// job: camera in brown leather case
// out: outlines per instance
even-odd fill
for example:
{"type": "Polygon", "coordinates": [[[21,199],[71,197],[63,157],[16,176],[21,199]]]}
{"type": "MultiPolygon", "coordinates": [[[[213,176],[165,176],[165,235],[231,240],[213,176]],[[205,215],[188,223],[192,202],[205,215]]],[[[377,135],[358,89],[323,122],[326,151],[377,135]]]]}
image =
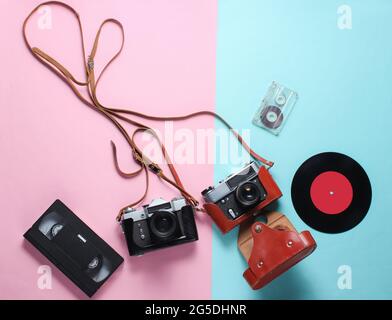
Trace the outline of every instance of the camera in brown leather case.
{"type": "Polygon", "coordinates": [[[265,215],[267,222],[253,221],[249,220],[245,223],[241,225],[238,238],[238,247],[243,256],[248,263],[249,267],[243,275],[253,290],[260,289],[312,253],[315,249],[317,245],[309,231],[305,231],[298,233],[286,216],[278,212],[270,212],[265,215]]]}
{"type": "Polygon", "coordinates": [[[282,193],[269,172],[264,166],[259,167],[255,162],[251,162],[240,171],[231,175],[214,187],[210,187],[204,190],[202,194],[205,201],[204,208],[217,225],[223,234],[224,234],[246,221],[268,205],[282,196],[282,193]]]}

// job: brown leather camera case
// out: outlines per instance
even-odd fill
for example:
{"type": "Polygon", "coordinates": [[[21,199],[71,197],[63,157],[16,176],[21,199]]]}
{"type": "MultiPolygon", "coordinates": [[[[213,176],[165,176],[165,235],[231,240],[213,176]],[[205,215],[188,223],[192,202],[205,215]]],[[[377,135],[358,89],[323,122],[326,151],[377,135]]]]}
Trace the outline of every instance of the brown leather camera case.
{"type": "Polygon", "coordinates": [[[253,289],[259,289],[266,285],[274,279],[302,260],[313,252],[317,246],[315,241],[309,231],[297,232],[289,220],[282,214],[278,212],[271,212],[266,214],[267,222],[263,223],[259,221],[248,221],[239,227],[238,246],[240,251],[250,266],[243,274],[244,277],[253,289]]]}

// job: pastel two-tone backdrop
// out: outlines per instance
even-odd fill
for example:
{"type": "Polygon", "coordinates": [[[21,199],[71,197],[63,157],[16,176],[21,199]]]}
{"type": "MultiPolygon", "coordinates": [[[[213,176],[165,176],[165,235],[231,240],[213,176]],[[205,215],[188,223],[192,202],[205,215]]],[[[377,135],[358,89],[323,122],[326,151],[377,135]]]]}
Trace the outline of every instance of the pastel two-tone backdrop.
{"type": "MultiPolygon", "coordinates": [[[[1,299],[84,299],[84,294],[23,239],[23,234],[54,200],[59,198],[125,258],[125,262],[93,299],[350,299],[355,298],[384,299],[392,297],[390,234],[391,216],[389,212],[392,170],[391,150],[392,82],[392,46],[388,37],[392,26],[392,3],[387,0],[338,1],[282,0],[226,0],[90,1],[64,0],[80,13],[89,51],[98,27],[105,18],[115,17],[124,24],[126,41],[123,53],[110,68],[100,84],[99,96],[105,104],[130,108],[146,113],[172,116],[205,109],[220,112],[237,130],[249,130],[252,148],[276,162],[272,172],[284,194],[276,207],[286,214],[299,230],[309,229],[294,211],[290,195],[291,182],[296,170],[304,160],[319,152],[332,151],[345,153],[359,162],[369,175],[373,189],[372,205],[367,216],[357,227],[345,233],[332,235],[311,230],[318,244],[316,252],[262,290],[252,291],[241,275],[247,266],[236,246],[237,230],[222,236],[207,216],[198,213],[197,220],[200,241],[139,256],[129,257],[123,236],[115,218],[118,209],[141,195],[144,187],[142,177],[129,180],[120,177],[114,169],[109,140],[117,142],[121,166],[128,170],[136,169],[122,136],[109,122],[82,104],[64,83],[35,60],[23,43],[22,21],[40,1],[0,0],[0,35],[2,39],[0,89],[0,293],[1,299]],[[251,121],[269,85],[274,79],[299,93],[299,99],[281,134],[275,136],[253,125],[251,121]],[[39,283],[43,264],[52,268],[51,288],[42,288],[39,283]],[[339,282],[343,270],[351,270],[350,286],[342,286],[339,282]]],[[[83,78],[83,64],[76,21],[67,11],[52,7],[50,25],[42,25],[41,11],[29,23],[28,32],[32,42],[58,58],[79,78],[83,78]]],[[[190,192],[198,196],[201,190],[227,176],[234,167],[231,163],[201,161],[178,164],[178,171],[190,192]]],[[[103,32],[95,67],[100,68],[121,43],[118,29],[109,27],[103,32]]],[[[221,125],[210,117],[203,116],[174,124],[173,132],[182,130],[221,129],[221,125]]],[[[153,177],[146,203],[157,197],[171,198],[178,195],[174,190],[153,177]]],[[[147,122],[163,132],[168,128],[161,122],[147,122]]],[[[218,143],[215,152],[218,160],[220,149],[218,143]]]]}

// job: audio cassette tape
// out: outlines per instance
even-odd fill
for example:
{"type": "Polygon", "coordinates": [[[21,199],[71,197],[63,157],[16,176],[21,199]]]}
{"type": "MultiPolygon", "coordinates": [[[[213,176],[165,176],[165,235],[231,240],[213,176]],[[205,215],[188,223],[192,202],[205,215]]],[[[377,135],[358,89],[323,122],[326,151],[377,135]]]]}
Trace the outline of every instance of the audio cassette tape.
{"type": "Polygon", "coordinates": [[[33,225],[23,236],[45,256],[84,292],[90,297],[95,293],[120,265],[124,259],[93,231],[68,208],[60,201],[60,200],[56,200],[49,208],[33,225]]]}
{"type": "Polygon", "coordinates": [[[253,119],[253,123],[258,126],[263,128],[272,133],[278,135],[281,131],[298,98],[298,94],[286,87],[274,81],[270,86],[262,102],[260,107],[255,115],[253,119]]]}

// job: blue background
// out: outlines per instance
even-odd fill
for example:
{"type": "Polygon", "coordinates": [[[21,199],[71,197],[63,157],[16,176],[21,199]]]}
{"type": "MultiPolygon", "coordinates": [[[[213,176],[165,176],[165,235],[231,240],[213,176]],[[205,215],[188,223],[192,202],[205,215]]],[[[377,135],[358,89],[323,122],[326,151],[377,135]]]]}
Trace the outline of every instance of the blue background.
{"type": "MultiPolygon", "coordinates": [[[[278,202],[278,209],[287,215],[299,231],[308,229],[293,209],[290,193],[291,181],[296,170],[309,156],[326,151],[342,152],[354,158],[365,168],[371,180],[373,191],[372,205],[367,216],[357,227],[345,233],[333,235],[321,233],[310,229],[318,244],[316,252],[262,290],[252,291],[242,276],[247,266],[236,246],[237,229],[224,236],[214,226],[213,249],[213,299],[220,299],[352,299],[392,299],[392,232],[391,189],[392,167],[391,153],[392,85],[392,2],[388,0],[336,1],[282,0],[220,0],[219,4],[217,70],[217,110],[237,129],[251,129],[251,146],[262,155],[276,162],[271,171],[284,195],[278,202]],[[298,92],[299,98],[279,137],[251,124],[251,120],[273,79],[298,92]],[[352,7],[352,30],[340,30],[337,26],[338,15],[337,10],[343,3],[352,7]],[[340,265],[349,265],[352,269],[352,290],[340,290],[337,285],[339,275],[337,270],[340,265]]],[[[217,164],[215,168],[216,182],[230,172],[230,165],[217,164]]]]}

